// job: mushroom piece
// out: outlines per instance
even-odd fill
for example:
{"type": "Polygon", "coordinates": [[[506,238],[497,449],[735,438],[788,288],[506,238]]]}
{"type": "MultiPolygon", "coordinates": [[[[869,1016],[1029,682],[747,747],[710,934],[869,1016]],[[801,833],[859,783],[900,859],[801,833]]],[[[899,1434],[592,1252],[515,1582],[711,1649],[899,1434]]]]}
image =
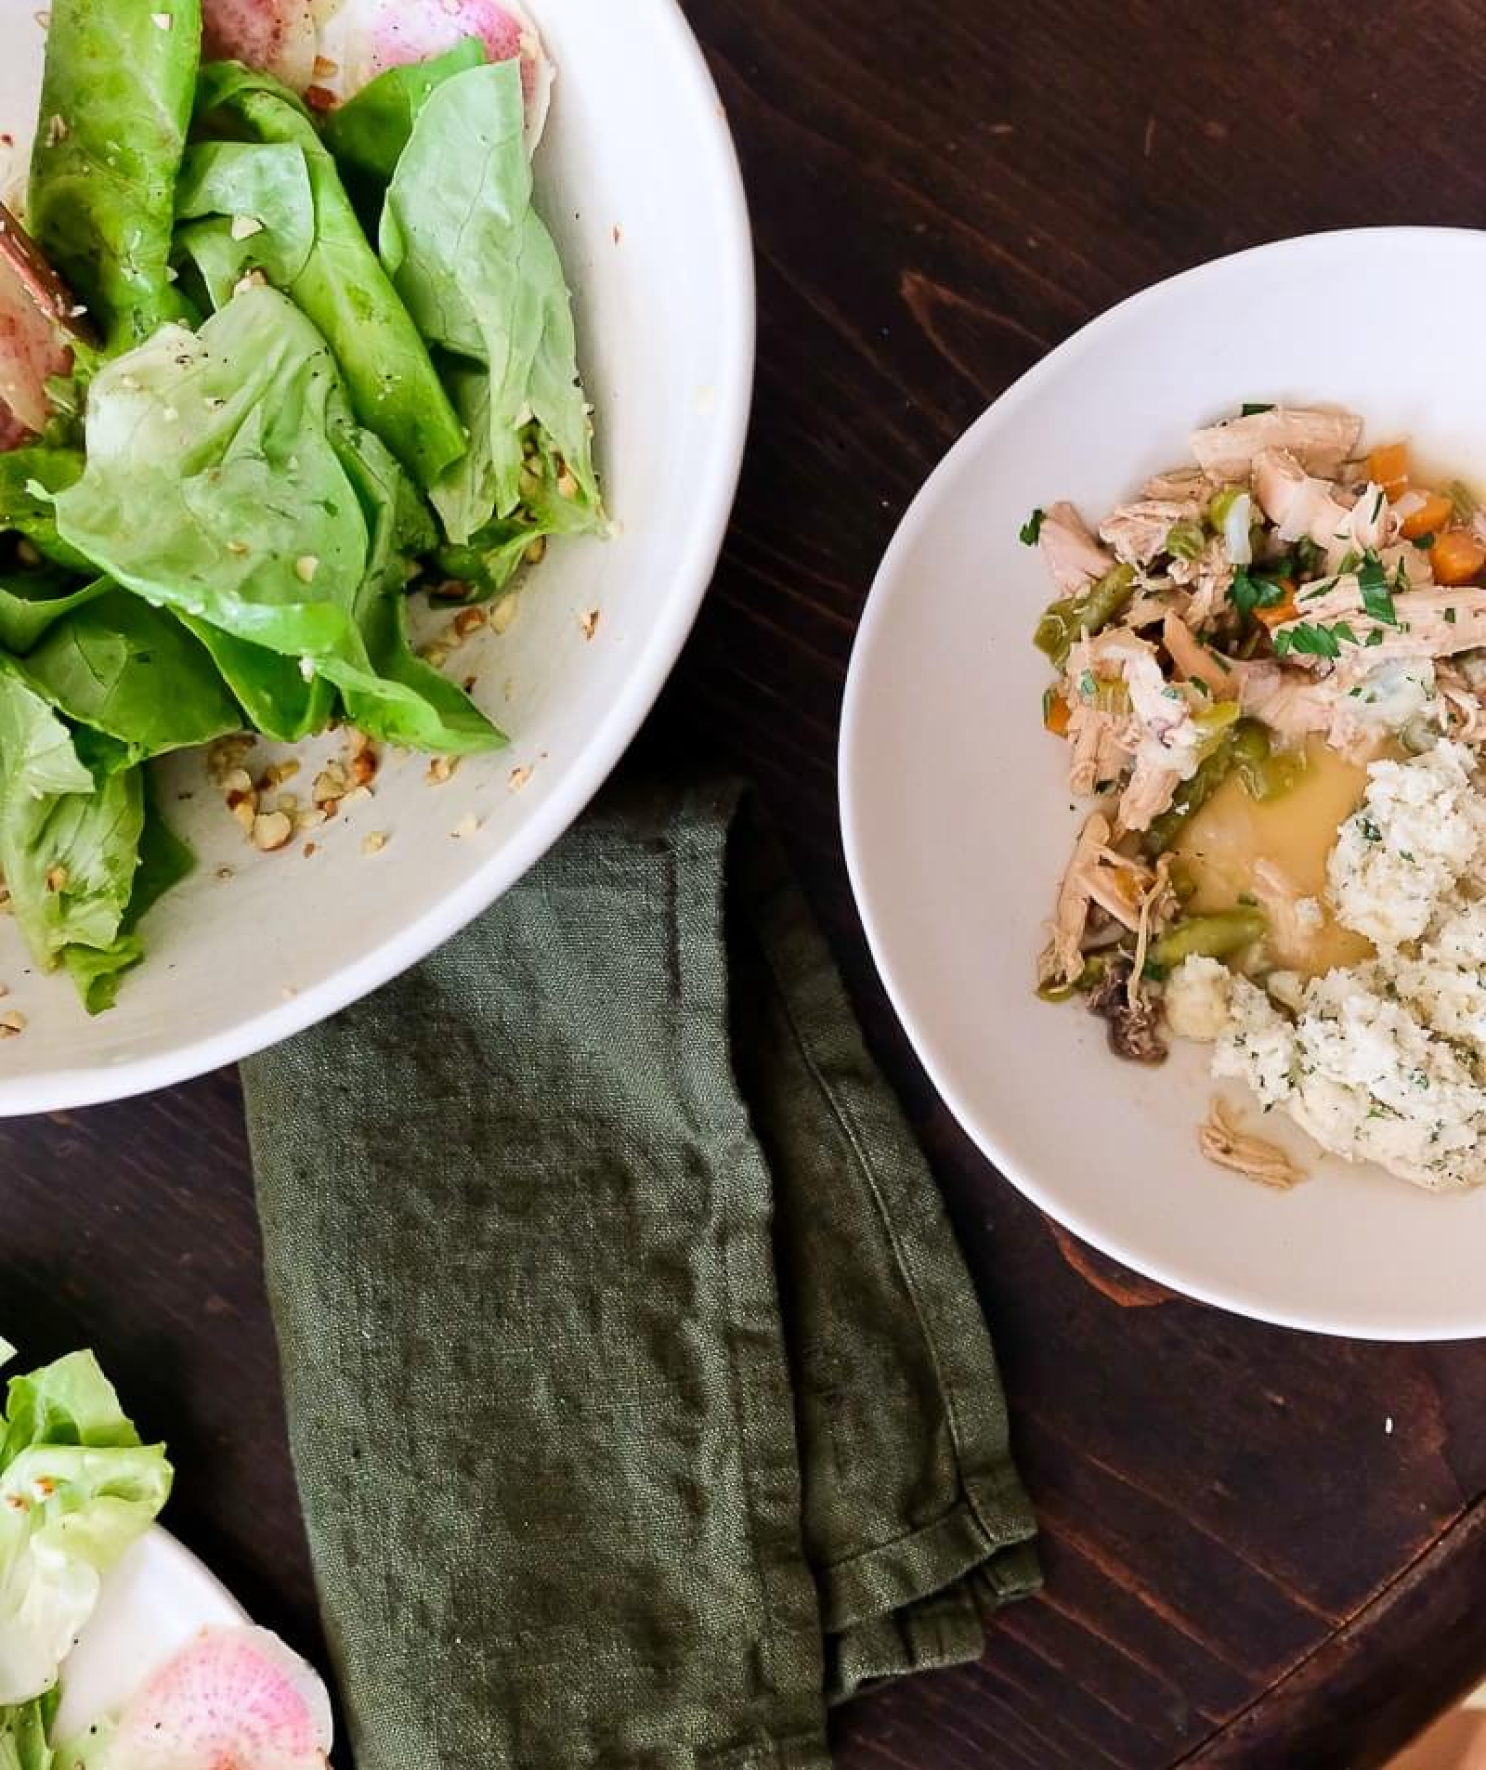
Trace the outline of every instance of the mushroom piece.
{"type": "Polygon", "coordinates": [[[1136,983],[1132,989],[1133,966],[1128,959],[1120,959],[1110,965],[1099,985],[1090,993],[1087,1003],[1089,1011],[1107,1022],[1109,1043],[1113,1052],[1123,1059],[1148,1065],[1158,1065],[1167,1059],[1168,1049],[1161,1036],[1159,1005],[1136,983]]]}

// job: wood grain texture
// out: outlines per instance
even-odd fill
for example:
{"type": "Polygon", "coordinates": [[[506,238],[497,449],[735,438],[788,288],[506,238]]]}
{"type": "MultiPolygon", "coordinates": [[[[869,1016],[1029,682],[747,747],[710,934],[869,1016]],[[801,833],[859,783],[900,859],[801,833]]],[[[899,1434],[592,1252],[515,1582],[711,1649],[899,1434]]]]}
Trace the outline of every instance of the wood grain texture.
{"type": "MultiPolygon", "coordinates": [[[[1475,1347],[1376,1348],[1269,1330],[1173,1297],[1081,1247],[997,1178],[936,1103],[875,983],[851,906],[837,836],[834,766],[837,711],[855,626],[877,562],[908,502],[949,443],[1017,375],[1096,312],[1151,281],[1220,253],[1297,231],[1380,222],[1478,223],[1486,212],[1486,39],[1465,0],[1424,0],[1388,38],[1339,0],[1215,10],[1162,1],[1040,0],[1036,7],[975,0],[685,0],[737,131],[757,224],[762,322],[759,397],[749,462],[716,590],[648,738],[669,753],[710,752],[754,775],[776,811],[834,939],[875,1049],[901,1091],[945,1188],[1003,1357],[1021,1459],[1045,1526],[1046,1595],[997,1621],[981,1665],[869,1697],[837,1718],[838,1761],[847,1770],[1007,1770],[1375,1764],[1486,1665],[1486,1361],[1475,1347]],[[1416,102],[1450,68],[1449,105],[1416,102]]],[[[7,1327],[40,1356],[86,1340],[101,1349],[147,1427],[171,1437],[183,1472],[172,1521],[268,1619],[315,1652],[318,1631],[285,1443],[236,1089],[218,1076],[167,1095],[73,1118],[0,1124],[0,1293],[7,1327]]]]}

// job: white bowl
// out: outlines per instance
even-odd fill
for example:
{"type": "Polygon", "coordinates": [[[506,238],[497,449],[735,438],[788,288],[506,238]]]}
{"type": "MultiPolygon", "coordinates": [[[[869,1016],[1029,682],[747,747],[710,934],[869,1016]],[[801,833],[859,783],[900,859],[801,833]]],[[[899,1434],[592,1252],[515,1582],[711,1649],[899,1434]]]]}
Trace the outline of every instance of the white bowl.
{"type": "MultiPolygon", "coordinates": [[[[115,1011],[89,1022],[64,977],[36,977],[13,926],[0,919],[0,979],[29,1023],[23,1036],[0,1043],[0,1116],[81,1106],[172,1084],[265,1047],[337,1011],[417,961],[486,908],[568,827],[620,757],[655,699],[690,629],[720,548],[740,465],[751,391],[754,329],[752,260],[745,202],[726,119],[694,38],[674,0],[530,0],[559,71],[548,129],[538,157],[539,205],[558,236],[577,296],[581,357],[597,416],[606,495],[621,532],[611,542],[558,542],[521,594],[517,618],[505,636],[482,635],[458,659],[481,676],[476,698],[514,740],[508,753],[463,764],[446,786],[430,788],[420,758],[388,764],[374,800],[317,835],[317,854],[253,855],[193,756],[172,765],[167,810],[201,855],[201,867],[143,925],[150,957],[126,982],[115,1011]],[[371,831],[388,832],[387,848],[368,859],[361,846],[371,831]],[[591,640],[579,623],[592,610],[601,616],[591,640]],[[473,816],[478,833],[454,838],[473,816]],[[514,769],[532,774],[513,792],[514,769]]],[[[11,167],[22,164],[39,86],[43,34],[31,0],[0,0],[6,55],[0,62],[0,126],[17,136],[11,167]]]]}
{"type": "MultiPolygon", "coordinates": [[[[1037,1204],[1111,1256],[1189,1294],[1271,1322],[1364,1337],[1422,1340],[1486,1334],[1486,1194],[1431,1196],[1375,1170],[1319,1158],[1298,1131],[1289,1139],[1315,1177],[1291,1194],[1274,1193],[1206,1164],[1195,1143],[1212,1092],[1205,1051],[1186,1046],[1157,1071],[1119,1062],[1108,1051],[1102,1025],[1075,1006],[1044,1006],[1032,994],[1033,965],[1079,819],[1068,802],[1064,749],[1040,729],[1047,665],[1029,642],[1035,619],[1052,594],[1037,552],[1020,546],[1017,531],[1033,508],[1067,496],[1096,519],[1150,473],[1186,458],[1186,433],[1250,400],[1342,403],[1365,415],[1371,440],[1410,435],[1431,459],[1486,479],[1486,352],[1475,348],[1478,291],[1486,282],[1486,234],[1379,228],[1277,243],[1205,266],[1135,297],[1072,338],[1014,386],[953,450],[913,507],[880,570],[852,661],[841,748],[842,811],[849,866],[873,953],[898,1012],[940,1094],[986,1155],[1037,1204]]],[[[1260,1115],[1239,1090],[1246,1122],[1260,1115]]]]}

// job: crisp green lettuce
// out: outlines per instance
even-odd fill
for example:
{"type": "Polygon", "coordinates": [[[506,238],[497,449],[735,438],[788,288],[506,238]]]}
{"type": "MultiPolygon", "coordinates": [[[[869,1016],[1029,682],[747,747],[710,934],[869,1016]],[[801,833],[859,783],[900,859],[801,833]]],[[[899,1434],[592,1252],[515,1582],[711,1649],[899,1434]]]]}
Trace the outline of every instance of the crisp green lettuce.
{"type": "MultiPolygon", "coordinates": [[[[0,1707],[32,1704],[55,1689],[61,1664],[96,1606],[103,1576],[152,1523],[168,1497],[173,1475],[162,1446],[144,1447],[91,1353],[79,1353],[10,1383],[0,1442],[0,1707]]],[[[11,1717],[11,1731],[25,1746],[28,1717],[11,1717]]],[[[37,1759],[33,1737],[30,1758],[17,1754],[16,1762],[28,1770],[37,1759]]],[[[0,1345],[0,1364],[11,1350],[0,1345]]]]}
{"type": "Polygon", "coordinates": [[[383,261],[422,334],[455,363],[450,379],[455,404],[471,438],[468,453],[435,485],[432,495],[451,542],[464,543],[494,519],[513,516],[530,486],[526,442],[534,424],[548,456],[567,470],[560,478],[585,526],[597,529],[603,520],[592,458],[590,418],[579,378],[571,300],[555,243],[533,206],[532,171],[526,148],[524,100],[519,66],[506,62],[466,69],[427,91],[388,188],[379,234],[383,261]]]}
{"type": "Polygon", "coordinates": [[[49,260],[84,301],[112,349],[127,349],[184,312],[169,272],[174,214],[174,194],[196,87],[201,33],[200,0],[164,0],[120,6],[113,0],[52,0],[37,134],[31,164],[28,216],[33,232],[49,260]]]}
{"type": "Polygon", "coordinates": [[[185,224],[177,232],[177,259],[193,261],[213,309],[226,306],[242,276],[259,269],[276,288],[290,289],[304,271],[316,241],[316,200],[304,151],[299,145],[212,141],[188,147],[176,195],[177,216],[185,224]]]}
{"type": "MultiPolygon", "coordinates": [[[[48,1740],[57,1707],[55,1692],[26,1704],[0,1709],[0,1770],[54,1770],[57,1760],[48,1740]]],[[[74,1770],[69,1762],[65,1770],[74,1770]]]]}
{"type": "Polygon", "coordinates": [[[50,495],[76,482],[83,472],[84,461],[80,450],[36,443],[0,454],[0,531],[15,533],[24,538],[44,558],[71,571],[91,575],[88,561],[58,538],[50,495]]]}
{"type": "MultiPolygon", "coordinates": [[[[465,453],[466,439],[430,359],[427,346],[393,289],[365,235],[335,164],[302,103],[270,77],[230,62],[209,64],[202,72],[197,101],[198,127],[209,138],[291,147],[300,153],[314,200],[314,236],[310,250],[284,290],[323,335],[338,362],[358,420],[376,433],[423,486],[431,485],[465,453]]],[[[262,222],[267,241],[256,235],[259,261],[271,272],[269,257],[292,262],[303,242],[292,229],[279,239],[289,209],[280,201],[269,213],[247,217],[262,222]]]]}
{"type": "Polygon", "coordinates": [[[440,56],[387,69],[327,116],[323,130],[324,141],[336,159],[347,187],[375,216],[401,156],[411,136],[416,116],[434,88],[457,74],[486,63],[485,49],[479,38],[466,38],[440,56]]]}
{"type": "Polygon", "coordinates": [[[87,426],[88,470],[56,503],[59,532],[133,592],[225,634],[296,661],[307,683],[320,676],[340,687],[368,731],[418,748],[467,751],[497,745],[499,735],[478,714],[457,729],[419,685],[379,674],[364,637],[366,581],[373,573],[372,531],[361,503],[365,435],[353,424],[336,367],[319,333],[287,297],[266,286],[246,289],[194,334],[173,326],[100,372],[91,389],[87,426]],[[133,519],[139,509],[151,512],[148,524],[133,519]]]}
{"type": "Polygon", "coordinates": [[[5,876],[15,919],[36,960],[48,969],[61,962],[69,946],[109,949],[117,938],[131,898],[144,819],[143,789],[138,769],[111,772],[98,782],[79,756],[73,737],[45,699],[23,681],[17,666],[0,661],[0,872],[5,876]]]}
{"type": "Polygon", "coordinates": [[[131,762],[210,742],[242,728],[243,716],[207,651],[170,615],[115,587],[58,620],[25,659],[23,674],[68,720],[106,734],[124,746],[131,762]]]}
{"type": "Polygon", "coordinates": [[[109,579],[99,578],[79,586],[76,579],[61,573],[43,570],[0,574],[0,649],[24,657],[59,620],[113,589],[109,579]]]}

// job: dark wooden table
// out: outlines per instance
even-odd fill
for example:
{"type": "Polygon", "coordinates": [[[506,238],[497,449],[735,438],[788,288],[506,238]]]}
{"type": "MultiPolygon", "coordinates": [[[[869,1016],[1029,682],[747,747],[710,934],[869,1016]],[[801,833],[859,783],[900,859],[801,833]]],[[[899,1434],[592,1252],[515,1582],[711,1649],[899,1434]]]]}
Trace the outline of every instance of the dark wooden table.
{"type": "MultiPolygon", "coordinates": [[[[973,1152],[924,1084],[869,967],[846,887],[837,838],[834,764],[836,714],[856,619],[880,554],[911,495],[958,432],[1019,373],[1086,319],[1141,285],[1214,255],[1281,235],[1348,224],[1486,221],[1486,37],[1479,8],[1444,0],[1382,15],[1328,0],[1211,9],[1170,1],[688,0],[737,130],[754,203],[763,299],[759,407],[737,518],[715,593],[657,722],[670,743],[718,748],[759,778],[789,832],[885,1066],[904,1094],[946,1189],[1004,1359],[1021,1459],[1043,1521],[1047,1593],[997,1622],[979,1668],[920,1680],[858,1704],[838,1721],[839,1762],[856,1770],[1375,1764],[1486,1666],[1486,1354],[1472,1346],[1404,1349],[1350,1345],[1256,1326],[1167,1295],[1083,1250],[1020,1198],[973,1152]]],[[[223,1074],[167,1095],[85,1115],[0,1124],[0,1300],[37,1355],[86,1341],[102,1349],[146,1428],[170,1436],[183,1474],[172,1521],[268,1621],[314,1652],[318,1625],[285,1444],[236,1085],[223,1074]]]]}

